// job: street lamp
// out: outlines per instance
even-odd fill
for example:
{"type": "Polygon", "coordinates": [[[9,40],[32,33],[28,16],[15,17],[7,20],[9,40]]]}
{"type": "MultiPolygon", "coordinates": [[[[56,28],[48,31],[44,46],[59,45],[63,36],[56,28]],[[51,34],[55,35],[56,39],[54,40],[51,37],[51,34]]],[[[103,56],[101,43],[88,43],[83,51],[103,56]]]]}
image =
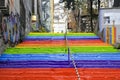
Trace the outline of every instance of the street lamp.
{"type": "Polygon", "coordinates": [[[36,22],[37,20],[37,19],[36,15],[32,15],[32,22],[36,22]]]}

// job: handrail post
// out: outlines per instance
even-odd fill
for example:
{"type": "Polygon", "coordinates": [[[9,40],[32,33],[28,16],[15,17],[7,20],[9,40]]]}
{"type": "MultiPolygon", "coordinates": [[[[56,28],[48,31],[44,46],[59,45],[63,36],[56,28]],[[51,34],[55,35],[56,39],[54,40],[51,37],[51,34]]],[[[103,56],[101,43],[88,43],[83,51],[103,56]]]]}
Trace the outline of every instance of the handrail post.
{"type": "Polygon", "coordinates": [[[70,48],[68,46],[68,61],[70,65],[70,48]]]}

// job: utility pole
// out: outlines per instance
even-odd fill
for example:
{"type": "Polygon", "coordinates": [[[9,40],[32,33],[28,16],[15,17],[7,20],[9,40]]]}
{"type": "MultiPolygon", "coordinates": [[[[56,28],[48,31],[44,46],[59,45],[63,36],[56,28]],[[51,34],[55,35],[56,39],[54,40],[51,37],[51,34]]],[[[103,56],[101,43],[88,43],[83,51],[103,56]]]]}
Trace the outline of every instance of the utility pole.
{"type": "Polygon", "coordinates": [[[99,14],[100,6],[100,0],[98,0],[98,12],[99,14]]]}
{"type": "Polygon", "coordinates": [[[93,31],[93,25],[92,21],[93,17],[92,19],[93,15],[93,7],[92,9],[93,2],[94,1],[90,0],[90,23],[92,33],[93,31]]]}
{"type": "Polygon", "coordinates": [[[37,0],[34,0],[34,15],[38,16],[37,15],[37,0]]]}

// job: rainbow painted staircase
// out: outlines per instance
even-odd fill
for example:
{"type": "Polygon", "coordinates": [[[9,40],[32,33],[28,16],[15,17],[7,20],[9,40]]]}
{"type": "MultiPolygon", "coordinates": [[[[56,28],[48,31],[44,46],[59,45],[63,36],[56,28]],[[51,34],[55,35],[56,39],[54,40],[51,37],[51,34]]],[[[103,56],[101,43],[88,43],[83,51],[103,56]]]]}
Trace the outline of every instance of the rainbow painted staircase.
{"type": "Polygon", "coordinates": [[[112,46],[105,43],[101,41],[99,37],[92,33],[68,33],[66,37],[64,34],[40,33],[31,33],[25,38],[24,42],[21,43],[14,48],[8,48],[0,57],[0,80],[120,80],[120,52],[112,47],[112,46]]]}

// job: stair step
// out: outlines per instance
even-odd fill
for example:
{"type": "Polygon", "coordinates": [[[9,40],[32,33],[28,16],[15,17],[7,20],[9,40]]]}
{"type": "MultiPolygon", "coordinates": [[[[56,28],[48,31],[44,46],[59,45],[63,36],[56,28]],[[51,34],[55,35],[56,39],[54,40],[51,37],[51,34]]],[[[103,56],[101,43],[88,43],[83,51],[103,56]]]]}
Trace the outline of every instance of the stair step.
{"type": "MultiPolygon", "coordinates": [[[[0,69],[0,76],[1,80],[22,80],[20,79],[27,80],[77,80],[77,76],[75,72],[74,68],[53,68],[55,69],[51,68],[27,68],[17,69],[19,68],[13,69],[9,69],[5,68],[7,69],[3,68],[5,69],[0,69]]],[[[100,68],[96,69],[87,69],[83,68],[85,69],[80,68],[79,71],[81,80],[119,80],[120,78],[120,69],[98,69],[100,68]]]]}
{"type": "MultiPolygon", "coordinates": [[[[65,44],[66,46],[65,40],[65,38],[64,34],[51,34],[31,33],[25,38],[24,42],[20,43],[16,48],[10,48],[5,51],[0,57],[0,80],[76,80],[78,79],[72,61],[68,61],[68,53],[67,55],[65,44]]],[[[77,67],[80,74],[80,80],[119,80],[120,78],[120,52],[119,52],[110,45],[101,41],[99,37],[92,33],[87,34],[83,33],[79,34],[69,34],[68,32],[67,37],[68,41],[72,56],[73,56],[75,61],[76,67],[77,67]]]]}
{"type": "MultiPolygon", "coordinates": [[[[42,54],[2,54],[0,57],[0,61],[33,61],[31,60],[35,61],[37,60],[40,61],[38,60],[46,61],[50,60],[51,61],[67,61],[68,59],[68,54],[61,54],[63,53],[57,54],[44,54],[40,53],[42,54]]],[[[72,55],[74,58],[74,60],[118,60],[119,62],[120,58],[120,54],[118,53],[90,53],[92,54],[88,53],[80,53],[78,54],[72,54],[72,55]]]]}
{"type": "MultiPolygon", "coordinates": [[[[65,40],[65,37],[63,36],[55,36],[57,37],[53,36],[55,37],[46,36],[42,37],[44,36],[39,36],[33,37],[35,36],[30,37],[32,36],[28,36],[23,40],[27,41],[25,40],[65,40]]],[[[67,39],[70,40],[99,40],[100,38],[96,36],[89,36],[91,37],[87,36],[68,36],[67,39]]]]}
{"type": "MultiPolygon", "coordinates": [[[[42,44],[47,43],[52,43],[61,42],[59,43],[63,42],[62,43],[66,40],[45,40],[41,41],[25,41],[20,44],[32,44],[30,43],[35,44],[41,44],[44,43],[42,44]]],[[[101,40],[69,40],[69,43],[105,43],[101,40]]]]}
{"type": "MultiPolygon", "coordinates": [[[[56,43],[51,43],[37,44],[32,44],[34,43],[28,44],[20,44],[15,47],[18,48],[39,48],[44,46],[51,47],[49,46],[55,47],[59,47],[57,46],[61,47],[64,46],[65,48],[65,42],[59,43],[60,42],[56,43]],[[57,44],[57,45],[56,46],[56,44],[57,44]]],[[[103,43],[93,43],[95,44],[91,43],[69,43],[69,46],[92,46],[90,45],[95,46],[110,46],[110,45],[103,43]]]]}
{"type": "MultiPolygon", "coordinates": [[[[70,63],[67,61],[3,61],[1,62],[0,60],[0,68],[74,68],[73,63],[72,65],[72,61],[70,61],[70,63]]],[[[82,61],[75,61],[77,67],[80,68],[120,68],[120,61],[110,61],[108,60],[109,61],[103,60],[105,61],[98,60],[100,61],[93,60],[95,61],[86,60],[88,61],[84,60],[82,61]]]]}
{"type": "MultiPolygon", "coordinates": [[[[55,34],[51,33],[38,33],[34,32],[36,33],[29,33],[28,37],[29,36],[64,36],[66,34],[62,33],[53,33],[55,34]]],[[[67,36],[97,36],[93,33],[67,33],[67,36]]]]}
{"type": "MultiPolygon", "coordinates": [[[[42,46],[44,47],[34,48],[23,48],[25,47],[21,48],[9,48],[4,52],[7,53],[12,54],[10,53],[15,54],[27,54],[31,53],[32,54],[37,54],[35,53],[39,54],[43,53],[54,54],[52,53],[56,54],[61,53],[67,53],[65,51],[65,47],[64,46],[62,47],[57,46],[59,47],[51,46],[46,47],[48,46],[42,46]]],[[[111,46],[70,46],[71,53],[77,53],[82,52],[80,53],[84,52],[88,53],[87,52],[91,53],[94,52],[92,53],[101,52],[120,52],[116,49],[115,49],[111,46]]]]}

